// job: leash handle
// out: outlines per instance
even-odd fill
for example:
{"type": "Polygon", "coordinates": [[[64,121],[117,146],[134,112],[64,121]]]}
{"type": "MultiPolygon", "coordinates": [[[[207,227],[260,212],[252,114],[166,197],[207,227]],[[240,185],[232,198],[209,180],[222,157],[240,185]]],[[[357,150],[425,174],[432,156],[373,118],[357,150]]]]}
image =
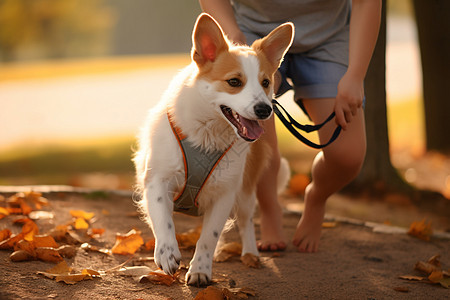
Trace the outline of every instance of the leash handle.
{"type": "Polygon", "coordinates": [[[305,144],[313,148],[317,149],[321,149],[327,146],[337,139],[340,133],[342,128],[338,125],[333,133],[333,134],[328,142],[324,144],[317,144],[311,141],[302,135],[299,130],[309,133],[320,129],[327,123],[335,117],[335,111],[322,123],[316,125],[300,124],[294,119],[290,115],[279,102],[274,99],[272,101],[274,113],[276,114],[279,119],[290,132],[292,134],[299,140],[305,144]],[[287,118],[283,115],[286,114],[287,118]],[[280,106],[281,110],[278,108],[280,106]]]}

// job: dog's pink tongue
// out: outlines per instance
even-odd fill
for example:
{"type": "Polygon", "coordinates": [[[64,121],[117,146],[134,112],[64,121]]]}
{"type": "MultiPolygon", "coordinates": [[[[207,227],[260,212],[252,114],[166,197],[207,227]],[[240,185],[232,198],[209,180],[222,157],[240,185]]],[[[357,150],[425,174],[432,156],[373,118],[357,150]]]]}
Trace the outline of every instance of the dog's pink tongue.
{"type": "Polygon", "coordinates": [[[262,134],[264,130],[257,121],[247,119],[241,116],[240,115],[240,120],[242,127],[243,125],[242,131],[241,133],[249,139],[251,140],[255,140],[259,138],[262,134]]]}

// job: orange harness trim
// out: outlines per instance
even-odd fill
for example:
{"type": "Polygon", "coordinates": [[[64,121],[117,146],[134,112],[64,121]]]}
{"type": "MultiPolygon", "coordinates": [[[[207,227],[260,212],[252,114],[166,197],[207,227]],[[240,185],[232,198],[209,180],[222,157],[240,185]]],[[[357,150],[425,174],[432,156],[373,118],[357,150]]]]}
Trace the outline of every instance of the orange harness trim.
{"type": "Polygon", "coordinates": [[[180,193],[174,197],[174,210],[180,212],[196,216],[200,215],[198,208],[198,204],[197,200],[202,189],[221,160],[234,144],[234,142],[224,151],[218,151],[206,152],[194,146],[188,141],[186,136],[179,127],[177,127],[170,112],[168,110],[167,113],[168,119],[172,130],[176,138],[182,153],[185,172],[185,181],[182,189],[180,193]]]}

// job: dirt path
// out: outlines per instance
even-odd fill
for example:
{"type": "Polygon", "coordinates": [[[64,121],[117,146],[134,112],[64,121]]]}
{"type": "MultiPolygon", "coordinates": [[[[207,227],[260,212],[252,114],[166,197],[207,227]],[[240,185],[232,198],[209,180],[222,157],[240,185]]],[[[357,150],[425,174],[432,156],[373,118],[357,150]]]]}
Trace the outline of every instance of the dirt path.
{"type": "MultiPolygon", "coordinates": [[[[290,244],[286,251],[277,254],[261,253],[261,269],[253,269],[244,266],[237,256],[226,262],[213,264],[213,286],[220,288],[251,288],[257,293],[249,299],[448,299],[450,291],[440,286],[398,279],[402,275],[421,275],[413,269],[417,261],[425,261],[433,255],[440,254],[443,268],[450,269],[450,240],[433,238],[429,243],[404,234],[374,233],[370,227],[339,221],[335,227],[323,229],[320,252],[313,254],[300,254],[290,244]],[[399,292],[399,288],[408,292],[399,292]]],[[[36,273],[51,268],[54,264],[40,261],[20,262],[11,262],[9,258],[11,251],[2,250],[0,254],[0,299],[68,299],[68,294],[73,299],[193,299],[201,289],[178,283],[168,286],[134,282],[132,278],[109,274],[103,277],[70,285],[52,280],[36,273]]],[[[99,241],[90,243],[109,248],[114,244],[116,232],[125,233],[134,228],[141,230],[145,241],[152,237],[149,229],[137,216],[129,195],[117,195],[100,193],[92,194],[83,194],[63,192],[53,192],[45,195],[50,201],[55,217],[50,220],[36,220],[42,234],[58,225],[67,223],[71,219],[69,211],[73,209],[94,212],[96,217],[94,227],[107,229],[99,241]]],[[[87,252],[79,248],[76,257],[66,260],[72,267],[80,269],[89,268],[97,270],[107,270],[124,262],[130,257],[87,252]]],[[[176,214],[175,221],[177,232],[185,232],[200,225],[200,219],[176,214]]],[[[298,214],[285,213],[286,236],[292,236],[298,220],[298,214]]],[[[0,220],[0,229],[9,228],[16,232],[20,232],[20,227],[12,225],[12,215],[0,220]]],[[[237,233],[233,228],[227,235],[228,241],[239,241],[237,233]]],[[[183,250],[183,263],[188,264],[193,252],[189,250],[183,250]]],[[[154,254],[147,251],[138,251],[135,257],[148,257],[154,254]]],[[[256,229],[259,236],[259,219],[255,217],[256,229]]],[[[156,270],[154,263],[149,262],[148,266],[156,270]]],[[[181,279],[187,271],[182,270],[181,279]]]]}

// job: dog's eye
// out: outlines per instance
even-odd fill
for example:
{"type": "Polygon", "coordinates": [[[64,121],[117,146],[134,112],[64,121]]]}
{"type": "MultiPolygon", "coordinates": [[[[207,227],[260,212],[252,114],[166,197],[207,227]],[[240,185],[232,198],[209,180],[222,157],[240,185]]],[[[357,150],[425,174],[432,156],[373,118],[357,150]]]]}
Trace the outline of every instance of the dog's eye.
{"type": "Polygon", "coordinates": [[[232,78],[232,79],[227,80],[227,83],[232,87],[238,87],[242,86],[242,83],[240,79],[236,78],[232,78]]]}
{"type": "Polygon", "coordinates": [[[270,83],[271,82],[267,79],[264,79],[261,84],[264,88],[265,88],[269,87],[270,83]]]}

